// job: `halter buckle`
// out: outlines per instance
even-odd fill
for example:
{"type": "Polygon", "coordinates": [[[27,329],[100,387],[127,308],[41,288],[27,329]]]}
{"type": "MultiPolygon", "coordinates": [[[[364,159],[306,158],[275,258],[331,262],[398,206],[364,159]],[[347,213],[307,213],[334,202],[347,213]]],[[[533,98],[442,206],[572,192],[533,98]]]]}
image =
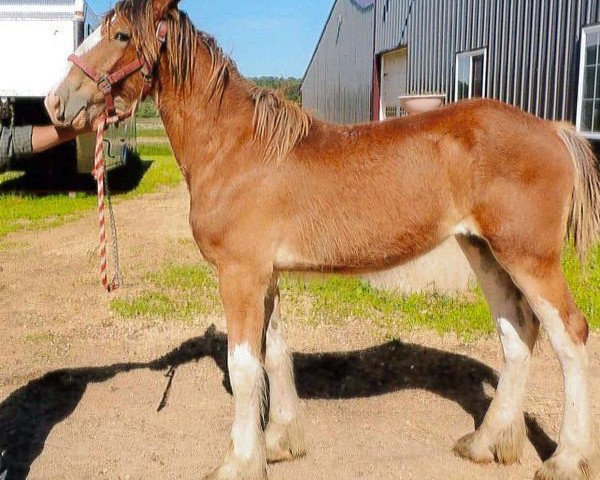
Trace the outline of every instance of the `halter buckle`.
{"type": "Polygon", "coordinates": [[[108,79],[108,75],[104,75],[97,80],[97,85],[100,91],[105,95],[109,94],[112,90],[112,85],[108,79]]]}

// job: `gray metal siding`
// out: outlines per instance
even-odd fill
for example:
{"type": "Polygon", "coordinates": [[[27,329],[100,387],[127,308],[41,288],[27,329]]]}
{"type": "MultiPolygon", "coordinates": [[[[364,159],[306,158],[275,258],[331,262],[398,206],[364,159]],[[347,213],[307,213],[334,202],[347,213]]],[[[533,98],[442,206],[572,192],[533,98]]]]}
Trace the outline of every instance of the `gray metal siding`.
{"type": "Polygon", "coordinates": [[[304,107],[314,112],[317,117],[327,120],[342,123],[353,123],[370,121],[371,115],[373,63],[374,11],[373,5],[363,10],[350,0],[337,0],[334,5],[331,14],[307,71],[302,86],[302,97],[304,107]]]}
{"type": "Polygon", "coordinates": [[[499,99],[544,118],[574,121],[578,83],[579,43],[582,26],[600,22],[600,0],[377,0],[375,52],[379,54],[402,46],[409,46],[408,94],[445,93],[449,102],[455,99],[455,65],[457,53],[477,49],[487,49],[486,96],[499,99]]]}

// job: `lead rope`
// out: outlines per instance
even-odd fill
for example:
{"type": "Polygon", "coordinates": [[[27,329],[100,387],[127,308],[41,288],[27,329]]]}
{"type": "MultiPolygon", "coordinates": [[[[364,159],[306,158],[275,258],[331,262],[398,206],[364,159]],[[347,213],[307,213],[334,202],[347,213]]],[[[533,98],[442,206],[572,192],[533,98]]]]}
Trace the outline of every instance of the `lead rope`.
{"type": "Polygon", "coordinates": [[[114,217],[106,173],[104,158],[104,134],[106,127],[106,118],[103,117],[98,124],[96,140],[95,159],[95,165],[93,175],[97,182],[98,210],[99,237],[100,276],[103,287],[109,292],[116,291],[122,284],[122,276],[120,271],[117,236],[116,223],[114,217]],[[108,205],[111,233],[113,244],[113,250],[115,275],[109,285],[107,269],[108,270],[106,233],[105,200],[108,205]]]}

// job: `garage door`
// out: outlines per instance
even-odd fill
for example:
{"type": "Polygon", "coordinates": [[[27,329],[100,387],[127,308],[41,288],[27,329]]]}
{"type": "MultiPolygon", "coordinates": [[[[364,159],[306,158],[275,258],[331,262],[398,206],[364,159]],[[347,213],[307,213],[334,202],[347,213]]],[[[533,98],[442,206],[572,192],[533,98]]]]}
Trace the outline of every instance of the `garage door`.
{"type": "Polygon", "coordinates": [[[408,52],[406,48],[387,53],[382,56],[381,75],[382,75],[381,82],[381,107],[380,112],[381,120],[397,117],[403,114],[399,101],[399,96],[407,94],[407,60],[408,52]]]}

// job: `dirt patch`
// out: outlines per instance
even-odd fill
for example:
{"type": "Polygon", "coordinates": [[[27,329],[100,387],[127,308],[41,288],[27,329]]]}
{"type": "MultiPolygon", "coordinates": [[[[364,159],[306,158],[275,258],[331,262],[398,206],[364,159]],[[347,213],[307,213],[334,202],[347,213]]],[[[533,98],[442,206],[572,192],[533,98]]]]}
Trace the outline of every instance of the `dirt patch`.
{"type": "MultiPolygon", "coordinates": [[[[0,249],[0,339],[0,447],[9,450],[13,466],[7,480],[23,478],[42,479],[197,479],[214,467],[227,448],[233,406],[226,379],[224,319],[200,317],[165,323],[121,320],[110,315],[108,296],[98,287],[95,214],[91,213],[80,220],[52,230],[11,235],[8,248],[0,249]],[[177,367],[165,409],[157,412],[169,380],[164,376],[171,364],[177,367]]],[[[295,352],[296,372],[305,415],[309,454],[304,460],[270,467],[271,479],[531,479],[541,457],[551,453],[563,410],[561,376],[548,344],[542,341],[536,354],[527,402],[531,435],[522,464],[510,467],[472,465],[452,455],[453,441],[470,431],[486,410],[501,361],[498,342],[488,338],[468,346],[455,339],[426,332],[407,334],[403,343],[385,341],[371,325],[354,322],[341,326],[307,326],[300,318],[287,319],[289,344],[295,352]]],[[[144,276],[165,264],[200,261],[187,224],[188,198],[183,187],[119,204],[116,209],[127,285],[118,295],[128,295],[145,287],[144,276]]],[[[591,339],[592,372],[600,366],[600,340],[595,336],[591,339]]],[[[594,374],[591,384],[596,413],[600,411],[600,379],[594,374]]]]}

